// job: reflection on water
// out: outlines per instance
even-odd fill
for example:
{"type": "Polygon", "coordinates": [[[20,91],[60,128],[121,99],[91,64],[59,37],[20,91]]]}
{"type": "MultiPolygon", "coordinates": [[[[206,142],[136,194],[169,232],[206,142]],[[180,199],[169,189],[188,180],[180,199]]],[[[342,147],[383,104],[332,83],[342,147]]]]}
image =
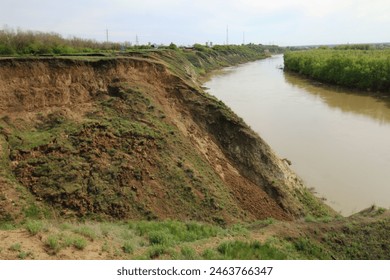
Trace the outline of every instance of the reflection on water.
{"type": "Polygon", "coordinates": [[[386,100],[368,96],[364,93],[350,92],[329,87],[315,85],[314,83],[291,74],[286,74],[278,68],[284,63],[281,55],[268,59],[230,68],[225,73],[215,76],[205,84],[209,92],[225,102],[271,145],[280,157],[287,157],[293,162],[292,168],[305,180],[308,186],[315,188],[318,193],[328,199],[328,203],[346,216],[374,204],[390,208],[390,102],[386,100]]]}
{"type": "Polygon", "coordinates": [[[364,92],[355,91],[322,85],[290,73],[284,73],[285,82],[303,89],[308,93],[312,94],[319,97],[331,107],[340,109],[344,112],[348,113],[348,112],[361,115],[365,115],[377,120],[381,123],[390,123],[390,98],[369,96],[364,92]]]}

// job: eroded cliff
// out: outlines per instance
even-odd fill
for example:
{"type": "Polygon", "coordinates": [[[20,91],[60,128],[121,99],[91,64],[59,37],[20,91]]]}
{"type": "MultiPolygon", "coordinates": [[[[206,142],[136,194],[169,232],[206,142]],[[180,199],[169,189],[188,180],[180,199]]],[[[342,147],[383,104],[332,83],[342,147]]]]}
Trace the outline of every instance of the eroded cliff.
{"type": "MultiPolygon", "coordinates": [[[[309,214],[318,215],[329,214],[330,210],[309,192],[286,164],[275,156],[270,147],[224,104],[204,92],[197,81],[199,71],[203,64],[221,66],[216,57],[197,57],[198,65],[173,51],[167,51],[161,54],[110,58],[66,59],[59,58],[9,59],[0,60],[0,148],[2,169],[0,182],[2,195],[2,219],[19,219],[34,205],[39,213],[69,217],[113,218],[118,219],[165,219],[196,220],[223,224],[271,217],[282,220],[289,220],[309,214]]],[[[241,62],[250,59],[243,57],[241,62]]]]}

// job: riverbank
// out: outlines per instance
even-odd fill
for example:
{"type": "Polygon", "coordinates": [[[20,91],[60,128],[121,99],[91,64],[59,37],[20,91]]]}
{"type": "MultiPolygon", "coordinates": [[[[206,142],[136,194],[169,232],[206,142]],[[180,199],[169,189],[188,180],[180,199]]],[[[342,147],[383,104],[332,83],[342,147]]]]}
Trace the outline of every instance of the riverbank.
{"type": "Polygon", "coordinates": [[[283,64],[283,56],[274,57],[231,68],[225,74],[216,76],[205,84],[211,94],[220,99],[247,122],[254,131],[260,134],[278,155],[291,161],[291,168],[298,173],[308,186],[314,188],[318,195],[324,198],[331,207],[345,216],[351,215],[374,204],[384,207],[390,205],[388,186],[390,149],[386,141],[390,136],[390,103],[383,99],[378,99],[365,92],[328,87],[297,75],[284,72],[279,69],[283,64]]]}
{"type": "MultiPolygon", "coordinates": [[[[243,248],[251,248],[255,253],[246,257],[261,258],[260,250],[267,248],[272,252],[277,252],[278,245],[269,245],[257,235],[251,235],[251,226],[273,224],[275,220],[282,227],[304,218],[322,222],[337,219],[337,215],[312,194],[282,160],[275,156],[270,147],[231,110],[218,100],[204,92],[198,82],[199,74],[222,66],[257,59],[235,49],[220,53],[196,51],[186,53],[175,51],[128,53],[115,58],[67,58],[9,59],[0,61],[1,155],[1,237],[6,241],[0,251],[1,258],[60,258],[202,258],[211,259],[223,256],[227,242],[232,242],[243,248]],[[178,236],[185,228],[191,240],[178,236]],[[198,242],[212,242],[198,248],[198,242]]],[[[225,258],[246,258],[233,255],[225,258]]],[[[269,258],[283,258],[272,254],[269,258]]]]}
{"type": "MultiPolygon", "coordinates": [[[[192,219],[223,223],[271,217],[279,219],[289,219],[309,214],[322,215],[329,212],[304,188],[302,183],[253,131],[225,105],[204,92],[196,81],[200,72],[219,67],[227,63],[234,64],[264,56],[260,50],[255,56],[248,56],[248,51],[241,53],[233,48],[225,52],[199,51],[188,52],[176,51],[130,53],[116,58],[70,58],[10,59],[1,61],[2,82],[1,87],[3,172],[9,183],[24,188],[32,200],[38,200],[50,206],[54,216],[130,218],[177,218],[177,212],[182,213],[184,219],[192,219]]],[[[25,207],[20,203],[19,212],[25,207]]]]}

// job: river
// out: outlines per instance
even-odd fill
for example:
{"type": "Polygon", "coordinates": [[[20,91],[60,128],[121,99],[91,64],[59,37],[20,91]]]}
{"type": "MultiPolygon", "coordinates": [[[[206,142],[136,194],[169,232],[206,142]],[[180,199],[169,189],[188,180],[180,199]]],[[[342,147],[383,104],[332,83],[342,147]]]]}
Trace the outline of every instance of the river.
{"type": "Polygon", "coordinates": [[[228,68],[222,72],[212,76],[204,85],[208,91],[229,106],[269,144],[279,157],[289,159],[292,163],[291,167],[305,182],[308,187],[313,188],[319,197],[324,197],[329,205],[344,215],[350,215],[374,204],[386,208],[390,208],[390,100],[372,97],[364,93],[344,90],[317,84],[301,77],[283,72],[283,55],[228,68]]]}

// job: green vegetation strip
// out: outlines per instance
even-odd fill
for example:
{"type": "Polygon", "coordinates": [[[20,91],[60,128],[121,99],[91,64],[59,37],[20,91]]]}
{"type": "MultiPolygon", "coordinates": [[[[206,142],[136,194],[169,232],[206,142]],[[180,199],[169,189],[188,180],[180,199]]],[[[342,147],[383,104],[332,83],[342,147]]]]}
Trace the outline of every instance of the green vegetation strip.
{"type": "Polygon", "coordinates": [[[365,90],[390,92],[390,50],[372,50],[350,49],[317,49],[313,50],[288,52],[284,54],[284,59],[285,69],[302,74],[319,81],[337,85],[365,90]]]}

